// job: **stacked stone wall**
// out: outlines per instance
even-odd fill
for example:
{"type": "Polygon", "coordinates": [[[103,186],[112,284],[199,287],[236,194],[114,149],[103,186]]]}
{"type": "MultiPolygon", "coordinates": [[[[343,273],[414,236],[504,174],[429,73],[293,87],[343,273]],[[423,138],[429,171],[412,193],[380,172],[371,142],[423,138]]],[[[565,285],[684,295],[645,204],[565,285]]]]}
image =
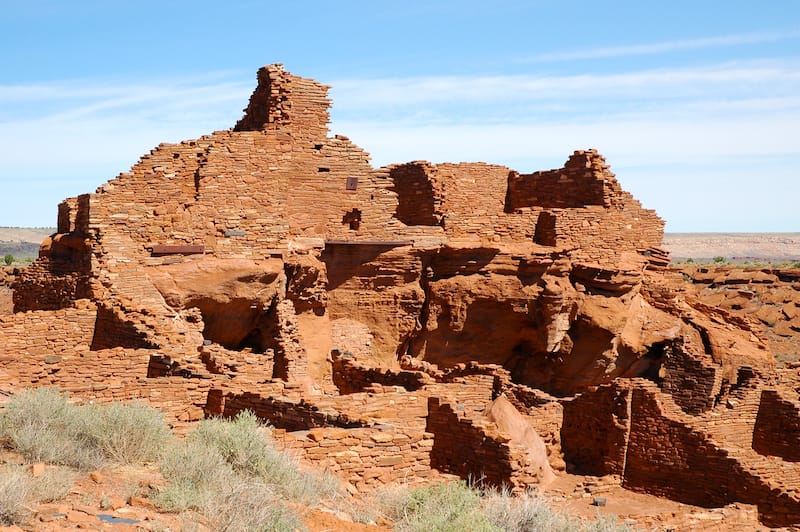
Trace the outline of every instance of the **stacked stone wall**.
{"type": "Polygon", "coordinates": [[[92,343],[97,315],[97,307],[87,301],[79,308],[69,308],[52,311],[38,311],[20,312],[10,315],[0,316],[0,356],[6,357],[6,363],[15,363],[17,358],[23,364],[31,357],[73,355],[89,350],[92,343]]]}
{"type": "Polygon", "coordinates": [[[537,482],[537,478],[524,448],[512,444],[509,437],[499,431],[495,425],[484,418],[470,415],[468,411],[437,397],[431,397],[428,404],[429,412],[426,431],[433,434],[433,446],[431,450],[431,465],[440,471],[456,475],[464,479],[496,487],[506,487],[516,490],[522,489],[537,482]]]}
{"type": "Polygon", "coordinates": [[[509,212],[523,207],[564,208],[578,208],[590,205],[610,206],[611,185],[615,180],[604,160],[596,151],[591,150],[587,152],[577,150],[569,159],[563,168],[554,170],[540,171],[524,175],[514,172],[509,176],[506,208],[509,212]]]}
{"type": "Polygon", "coordinates": [[[631,402],[630,389],[617,384],[600,386],[596,391],[584,393],[569,401],[563,402],[563,423],[561,431],[561,445],[569,471],[577,474],[598,475],[621,475],[625,472],[626,458],[631,420],[631,402]]]}
{"type": "Polygon", "coordinates": [[[692,355],[689,349],[685,349],[681,342],[674,345],[665,345],[666,356],[662,367],[664,371],[663,390],[671,395],[675,401],[685,412],[696,415],[711,409],[714,405],[716,397],[720,393],[722,382],[722,369],[709,360],[704,360],[692,355]]]}
{"type": "Polygon", "coordinates": [[[376,384],[387,386],[399,386],[408,391],[417,391],[434,380],[424,372],[386,369],[360,362],[351,355],[342,354],[336,351],[332,355],[332,379],[341,394],[350,394],[364,391],[376,384]]]}
{"type": "MultiPolygon", "coordinates": [[[[763,455],[778,456],[785,460],[795,462],[800,461],[800,402],[796,399],[792,400],[787,397],[788,393],[775,390],[762,390],[761,397],[753,435],[752,446],[755,451],[763,455]]],[[[796,397],[797,392],[791,394],[796,397]]]]}
{"type": "Polygon", "coordinates": [[[302,459],[314,466],[323,468],[345,479],[360,492],[392,483],[414,484],[429,480],[435,473],[431,468],[431,453],[434,443],[432,434],[417,430],[392,427],[376,428],[341,429],[337,428],[316,428],[307,432],[282,434],[277,431],[273,431],[273,439],[285,449],[299,453],[302,459]]]}

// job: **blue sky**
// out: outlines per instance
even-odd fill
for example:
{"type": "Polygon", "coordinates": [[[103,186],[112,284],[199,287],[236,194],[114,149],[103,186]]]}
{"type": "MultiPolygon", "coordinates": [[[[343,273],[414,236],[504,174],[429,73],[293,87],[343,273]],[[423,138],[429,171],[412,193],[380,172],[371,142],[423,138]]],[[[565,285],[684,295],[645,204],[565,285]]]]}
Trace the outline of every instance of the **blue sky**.
{"type": "Polygon", "coordinates": [[[525,172],[561,166],[572,150],[594,147],[604,154],[624,187],[667,220],[668,232],[800,232],[800,4],[796,0],[628,2],[539,1],[317,2],[218,1],[3,0],[0,38],[0,226],[54,226],[59,200],[93,190],[129,167],[160,142],[174,142],[234,126],[255,84],[255,70],[266,63],[283,62],[291,72],[333,85],[332,133],[344,134],[372,154],[374,166],[411,160],[493,162],[525,172]]]}

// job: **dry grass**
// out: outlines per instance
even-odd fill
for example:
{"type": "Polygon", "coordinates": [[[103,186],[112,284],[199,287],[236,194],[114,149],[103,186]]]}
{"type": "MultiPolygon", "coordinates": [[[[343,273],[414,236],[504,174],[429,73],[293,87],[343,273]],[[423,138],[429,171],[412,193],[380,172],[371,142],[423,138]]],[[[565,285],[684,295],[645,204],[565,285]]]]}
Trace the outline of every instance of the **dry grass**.
{"type": "Polygon", "coordinates": [[[302,527],[298,517],[283,503],[286,499],[310,504],[324,497],[332,496],[336,491],[333,479],[301,471],[290,456],[275,449],[269,439],[269,432],[251,412],[242,412],[234,420],[212,419],[203,420],[185,440],[173,446],[161,459],[161,471],[169,483],[155,498],[159,506],[168,511],[198,511],[211,521],[214,529],[235,531],[266,530],[295,530],[302,527]]]}
{"type": "Polygon", "coordinates": [[[74,472],[61,468],[48,469],[41,476],[33,477],[24,467],[7,465],[0,469],[0,524],[4,525],[19,524],[29,516],[31,507],[37,504],[60,500],[67,496],[74,483],[76,476],[74,472]]]}
{"type": "Polygon", "coordinates": [[[395,530],[413,532],[431,531],[454,532],[463,530],[493,532],[541,531],[552,532],[571,532],[575,531],[598,532],[625,531],[630,528],[618,525],[615,516],[600,517],[595,521],[584,521],[553,510],[546,498],[532,491],[521,496],[513,496],[506,491],[482,491],[463,482],[451,482],[418,488],[396,487],[383,489],[375,498],[376,507],[383,515],[396,523],[395,530]]]}
{"type": "Polygon", "coordinates": [[[100,467],[105,463],[133,464],[156,460],[172,436],[159,411],[146,405],[114,403],[102,406],[77,406],[70,403],[67,395],[50,388],[40,388],[33,390],[26,390],[16,395],[8,402],[4,411],[0,416],[0,436],[7,438],[13,448],[30,461],[65,465],[87,470],[100,467]]]}

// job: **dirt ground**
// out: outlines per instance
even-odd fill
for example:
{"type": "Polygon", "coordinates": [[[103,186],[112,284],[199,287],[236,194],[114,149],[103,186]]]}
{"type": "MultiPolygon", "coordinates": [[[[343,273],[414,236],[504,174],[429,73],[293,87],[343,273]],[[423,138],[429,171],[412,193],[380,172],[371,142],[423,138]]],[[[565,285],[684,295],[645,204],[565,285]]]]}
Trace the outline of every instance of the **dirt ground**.
{"type": "Polygon", "coordinates": [[[717,531],[731,531],[747,530],[751,531],[770,530],[759,523],[755,505],[733,504],[726,507],[709,509],[690,505],[651,495],[635,492],[622,488],[618,476],[599,477],[579,476],[560,473],[557,480],[547,488],[546,495],[553,500],[552,507],[572,515],[592,519],[609,514],[617,517],[617,523],[628,525],[634,530],[717,531]]]}
{"type": "Polygon", "coordinates": [[[800,261],[800,233],[666,233],[662,244],[670,253],[673,261],[684,260],[688,258],[709,260],[715,257],[723,257],[727,260],[745,261],[750,260],[773,261],[800,261]]]}

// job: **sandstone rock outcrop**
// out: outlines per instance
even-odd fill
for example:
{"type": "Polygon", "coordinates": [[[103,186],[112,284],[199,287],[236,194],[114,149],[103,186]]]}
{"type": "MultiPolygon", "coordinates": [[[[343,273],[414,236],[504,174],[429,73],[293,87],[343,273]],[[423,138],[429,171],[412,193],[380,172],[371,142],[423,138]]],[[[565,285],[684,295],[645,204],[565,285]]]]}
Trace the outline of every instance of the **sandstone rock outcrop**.
{"type": "MultiPolygon", "coordinates": [[[[617,474],[628,487],[703,503],[701,495],[683,485],[702,474],[702,461],[685,462],[684,457],[702,448],[720,471],[735,471],[751,489],[721,491],[706,502],[722,505],[735,501],[757,504],[765,522],[800,523],[800,491],[795,491],[785,444],[766,458],[738,436],[739,428],[753,435],[762,386],[780,382],[766,340],[749,322],[707,304],[679,286],[664,268],[663,221],[624,191],[597,150],[576,150],[561,169],[526,174],[484,163],[434,164],[418,161],[374,169],[367,154],[344,136],[328,136],[328,87],[271,65],[262,69],[245,114],[233,129],[176,144],[163,144],[95,192],[66,200],[58,208],[58,231],[42,245],[39,259],[13,282],[14,314],[0,316],[0,390],[55,384],[83,400],[142,399],[162,407],[179,428],[205,415],[230,415],[247,408],[285,433],[283,442],[310,463],[331,469],[359,491],[392,481],[425,481],[445,473],[521,490],[551,478],[550,468],[588,474],[617,474]],[[661,453],[671,438],[684,438],[674,457],[656,461],[647,453],[650,444],[661,453]],[[516,413],[512,425],[486,414],[498,402],[516,413]],[[719,416],[738,428],[727,432],[708,421],[719,416]],[[664,430],[648,436],[651,424],[664,430]]],[[[759,431],[776,422],[759,415],[759,431]]]]}

